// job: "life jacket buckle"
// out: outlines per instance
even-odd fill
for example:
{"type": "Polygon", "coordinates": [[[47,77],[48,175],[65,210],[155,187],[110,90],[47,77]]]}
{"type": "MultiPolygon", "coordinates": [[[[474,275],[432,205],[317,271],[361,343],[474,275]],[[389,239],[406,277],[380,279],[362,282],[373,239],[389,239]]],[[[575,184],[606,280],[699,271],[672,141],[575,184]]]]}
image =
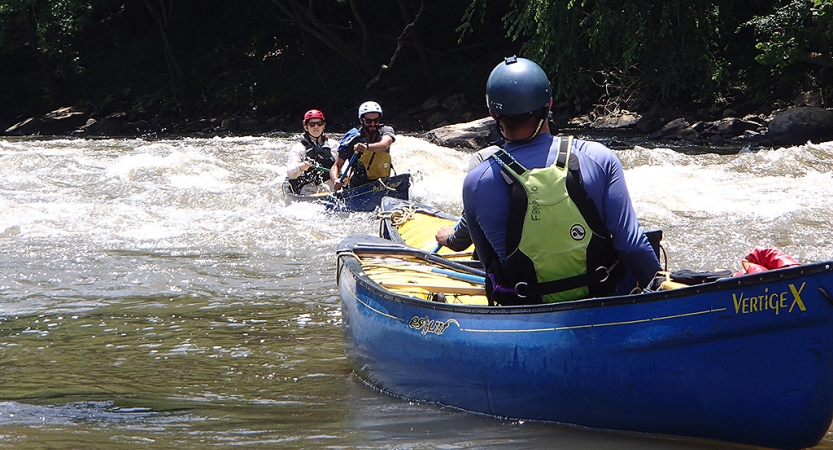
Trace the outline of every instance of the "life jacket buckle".
{"type": "Polygon", "coordinates": [[[521,294],[521,288],[525,288],[529,285],[525,282],[522,281],[517,283],[516,282],[515,289],[517,292],[517,297],[522,298],[526,298],[527,296],[523,294],[521,294]]]}
{"type": "Polygon", "coordinates": [[[595,271],[598,276],[602,276],[604,277],[597,282],[602,283],[604,282],[609,278],[611,270],[604,266],[599,266],[595,271]]]}
{"type": "Polygon", "coordinates": [[[602,283],[607,281],[611,273],[615,269],[619,262],[617,259],[609,268],[604,266],[599,266],[595,272],[600,276],[604,277],[597,282],[602,283]]]}

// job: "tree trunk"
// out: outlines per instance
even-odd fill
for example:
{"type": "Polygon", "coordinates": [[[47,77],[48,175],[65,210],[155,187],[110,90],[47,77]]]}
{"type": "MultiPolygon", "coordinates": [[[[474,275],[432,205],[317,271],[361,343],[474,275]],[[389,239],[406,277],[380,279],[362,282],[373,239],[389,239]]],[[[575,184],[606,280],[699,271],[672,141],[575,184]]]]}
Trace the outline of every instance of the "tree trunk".
{"type": "Polygon", "coordinates": [[[168,28],[174,0],[157,0],[159,5],[158,10],[153,7],[154,0],[145,0],[145,4],[158,26],[162,37],[166,59],[169,69],[174,96],[176,97],[176,81],[178,81],[184,95],[187,100],[193,98],[193,89],[189,80],[184,73],[168,36],[168,28]]]}
{"type": "Polygon", "coordinates": [[[58,76],[56,64],[51,60],[40,50],[39,39],[37,29],[37,17],[36,12],[32,6],[28,6],[23,12],[27,39],[29,42],[29,46],[40,65],[46,85],[48,106],[53,109],[56,105],[55,101],[60,101],[63,96],[62,82],[58,76]]]}

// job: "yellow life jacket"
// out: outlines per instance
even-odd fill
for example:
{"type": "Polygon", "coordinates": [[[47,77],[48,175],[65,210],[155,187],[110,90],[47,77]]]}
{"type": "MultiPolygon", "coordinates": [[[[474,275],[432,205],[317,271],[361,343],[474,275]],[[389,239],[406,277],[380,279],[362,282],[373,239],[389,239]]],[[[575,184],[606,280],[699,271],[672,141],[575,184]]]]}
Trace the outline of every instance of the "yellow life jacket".
{"type": "Polygon", "coordinates": [[[360,156],[359,160],[365,168],[368,181],[389,177],[391,172],[391,157],[389,151],[381,152],[364,151],[360,156]]]}

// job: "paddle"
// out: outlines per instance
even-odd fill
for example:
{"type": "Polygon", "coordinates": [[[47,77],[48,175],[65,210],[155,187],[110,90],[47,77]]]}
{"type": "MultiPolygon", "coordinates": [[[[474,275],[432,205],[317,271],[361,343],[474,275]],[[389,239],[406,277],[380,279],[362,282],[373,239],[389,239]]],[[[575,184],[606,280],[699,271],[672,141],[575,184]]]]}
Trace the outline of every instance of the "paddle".
{"type": "Polygon", "coordinates": [[[453,279],[467,282],[475,284],[484,284],[485,280],[483,276],[474,275],[441,268],[418,265],[398,265],[381,262],[377,263],[363,264],[364,266],[369,267],[403,271],[411,271],[438,274],[453,279]]]}
{"type": "MultiPolygon", "coordinates": [[[[343,148],[348,147],[351,143],[355,147],[354,141],[358,140],[359,142],[363,142],[364,140],[360,134],[360,132],[356,127],[347,132],[340,142],[339,147],[339,151],[343,148]]],[[[354,148],[353,154],[340,178],[339,182],[343,184],[351,167],[357,158],[358,156],[358,152],[356,152],[354,148]]]]}
{"type": "Polygon", "coordinates": [[[350,249],[355,255],[373,257],[413,258],[427,261],[459,271],[483,276],[487,275],[484,270],[471,267],[444,258],[440,256],[416,249],[403,246],[381,246],[362,244],[356,244],[350,249]]]}
{"type": "Polygon", "coordinates": [[[351,167],[357,158],[358,154],[357,152],[354,152],[353,155],[349,161],[342,175],[339,182],[343,184],[351,167]]]}
{"type": "Polygon", "coordinates": [[[319,170],[323,172],[328,172],[331,170],[317,164],[311,160],[308,159],[307,161],[311,163],[311,168],[313,168],[319,170]]]}
{"type": "Polygon", "coordinates": [[[485,295],[486,293],[485,288],[472,286],[453,286],[427,285],[407,283],[399,283],[383,281],[378,283],[382,286],[390,288],[407,289],[417,289],[435,293],[440,293],[466,295],[485,295]]]}

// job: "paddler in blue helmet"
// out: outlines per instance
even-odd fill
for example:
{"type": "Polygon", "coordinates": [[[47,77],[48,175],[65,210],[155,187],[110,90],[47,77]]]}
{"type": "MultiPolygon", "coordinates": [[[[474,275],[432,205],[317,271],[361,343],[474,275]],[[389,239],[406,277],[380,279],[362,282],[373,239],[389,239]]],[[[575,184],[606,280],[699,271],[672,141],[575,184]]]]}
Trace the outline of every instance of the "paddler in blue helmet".
{"type": "Polygon", "coordinates": [[[648,285],[661,266],[635,213],[626,184],[621,164],[613,152],[601,144],[562,136],[551,136],[548,120],[552,99],[550,79],[534,61],[513,56],[498,64],[490,74],[486,87],[487,106],[505,140],[505,146],[471,171],[465,179],[463,187],[464,214],[467,219],[471,237],[487,273],[486,288],[490,302],[505,305],[547,303],[628,293],[648,285]]]}
{"type": "Polygon", "coordinates": [[[334,189],[339,190],[344,183],[349,187],[356,187],[378,179],[389,177],[392,169],[390,153],[390,147],[395,140],[394,128],[382,123],[382,108],[377,102],[368,101],[361,104],[358,109],[359,126],[348,131],[341,140],[338,149],[336,161],[331,170],[331,177],[334,181],[334,189]],[[349,166],[344,169],[347,174],[342,174],[342,168],[346,162],[349,166]]]}

